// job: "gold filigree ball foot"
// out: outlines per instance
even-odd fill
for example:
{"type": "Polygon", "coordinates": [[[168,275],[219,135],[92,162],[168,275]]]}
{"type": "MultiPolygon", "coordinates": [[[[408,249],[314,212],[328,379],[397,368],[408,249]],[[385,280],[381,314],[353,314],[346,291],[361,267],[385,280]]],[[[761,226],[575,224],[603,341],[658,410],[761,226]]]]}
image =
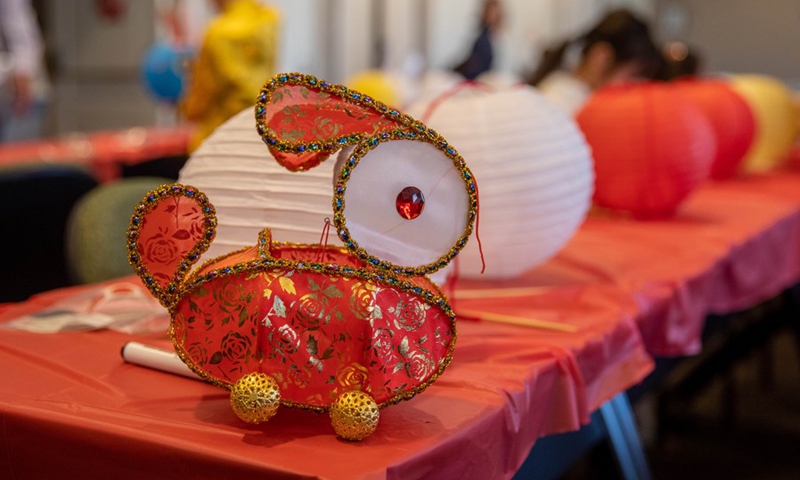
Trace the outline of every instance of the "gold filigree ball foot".
{"type": "Polygon", "coordinates": [[[330,411],[331,423],[337,435],[345,440],[356,441],[364,439],[376,430],[379,419],[379,409],[373,398],[367,394],[360,391],[348,391],[341,394],[331,406],[330,411]]]}
{"type": "Polygon", "coordinates": [[[231,389],[231,406],[235,414],[241,419],[250,423],[264,423],[274,416],[280,405],[280,392],[278,384],[271,376],[261,373],[254,372],[245,375],[238,380],[231,389]]]}

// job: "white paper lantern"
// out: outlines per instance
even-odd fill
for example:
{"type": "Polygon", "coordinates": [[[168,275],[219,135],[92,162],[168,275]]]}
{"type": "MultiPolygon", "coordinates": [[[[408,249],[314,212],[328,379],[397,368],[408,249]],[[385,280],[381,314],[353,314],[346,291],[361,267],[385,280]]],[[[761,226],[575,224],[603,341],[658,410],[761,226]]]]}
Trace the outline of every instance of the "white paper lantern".
{"type": "MultiPolygon", "coordinates": [[[[319,242],[326,218],[332,218],[333,172],[335,161],[331,159],[308,171],[297,173],[290,172],[276,162],[256,131],[253,109],[247,108],[218,128],[192,155],[180,173],[179,182],[197,187],[205,192],[217,210],[218,224],[216,237],[204,258],[211,258],[256,243],[259,231],[266,227],[271,227],[274,240],[313,244],[319,242]]],[[[342,244],[333,231],[329,236],[329,244],[342,244]]]]}
{"type": "MultiPolygon", "coordinates": [[[[593,167],[590,151],[576,124],[559,107],[532,88],[527,86],[493,89],[478,86],[465,88],[429,109],[430,104],[418,103],[407,112],[437,130],[458,149],[476,176],[480,192],[480,233],[486,264],[484,278],[497,279],[514,277],[547,260],[561,249],[581,224],[590,206],[593,188],[593,167]]],[[[480,277],[481,265],[477,242],[473,238],[459,255],[459,275],[466,277],[480,277]]]]}
{"type": "MultiPolygon", "coordinates": [[[[216,209],[218,220],[217,235],[202,260],[215,257],[256,243],[260,230],[271,227],[273,240],[313,244],[320,241],[326,218],[333,217],[332,200],[336,159],[328,159],[315,168],[302,172],[290,172],[275,161],[257,132],[252,108],[247,108],[218,128],[192,155],[180,173],[179,182],[197,187],[206,193],[216,209]]],[[[348,190],[351,195],[365,182],[365,188],[381,188],[377,179],[387,175],[369,175],[371,164],[381,163],[381,159],[388,154],[389,160],[403,157],[403,162],[393,161],[380,169],[401,168],[407,175],[392,174],[391,178],[417,184],[423,189],[430,180],[422,172],[437,172],[432,175],[438,178],[449,162],[436,167],[423,152],[405,152],[403,148],[426,149],[427,144],[415,142],[391,142],[371,153],[357,171],[348,190]]],[[[417,243],[407,240],[405,249],[391,248],[393,237],[404,232],[392,229],[394,235],[384,235],[380,239],[391,251],[381,250],[379,246],[370,245],[370,249],[386,258],[402,263],[419,255],[418,251],[424,247],[434,249],[436,259],[458,238],[465,226],[451,226],[446,230],[458,232],[455,238],[441,237],[447,248],[425,240],[424,232],[415,234],[415,229],[405,225],[407,238],[416,238],[417,243]]],[[[446,228],[443,222],[463,219],[466,213],[453,215],[455,198],[452,185],[447,182],[437,182],[436,187],[424,188],[438,193],[431,200],[438,200],[452,218],[438,219],[438,229],[446,228]]],[[[349,202],[353,205],[369,206],[375,211],[362,214],[373,220],[375,215],[384,215],[387,221],[397,222],[399,218],[393,204],[398,190],[395,185],[380,192],[391,193],[392,208],[381,208],[380,196],[365,192],[366,196],[374,196],[374,202],[349,202]]],[[[436,202],[429,203],[425,217],[414,223],[413,228],[431,218],[436,219],[436,202]]],[[[449,269],[443,269],[430,276],[434,282],[441,284],[446,280],[449,269]]],[[[327,238],[330,245],[342,245],[334,230],[327,238]]],[[[356,219],[356,213],[348,212],[346,217],[353,223],[356,219]]],[[[457,193],[465,193],[459,176],[457,193]]],[[[378,228],[379,222],[368,219],[366,223],[378,228]]],[[[455,169],[449,168],[447,179],[451,180],[455,169]]],[[[365,242],[356,232],[351,232],[361,242],[365,242]]],[[[466,203],[458,210],[466,212],[466,203]]]]}

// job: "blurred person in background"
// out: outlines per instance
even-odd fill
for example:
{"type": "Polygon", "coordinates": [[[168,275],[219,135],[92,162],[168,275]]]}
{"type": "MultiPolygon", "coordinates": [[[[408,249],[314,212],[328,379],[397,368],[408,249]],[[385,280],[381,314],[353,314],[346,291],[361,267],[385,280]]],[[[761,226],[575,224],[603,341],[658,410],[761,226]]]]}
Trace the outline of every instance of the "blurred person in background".
{"type": "Polygon", "coordinates": [[[254,105],[259,91],[264,82],[275,74],[279,38],[280,16],[277,10],[253,0],[214,0],[215,4],[221,14],[209,24],[197,58],[192,68],[190,84],[181,106],[182,116],[198,125],[189,147],[191,152],[221,124],[247,107],[254,105]]]}
{"type": "Polygon", "coordinates": [[[48,84],[44,65],[43,44],[40,29],[30,0],[0,0],[0,142],[7,142],[33,139],[41,136],[47,96],[48,84]]]}
{"type": "Polygon", "coordinates": [[[453,70],[469,80],[473,80],[481,74],[492,69],[494,58],[494,52],[492,40],[499,32],[503,24],[503,8],[502,3],[498,0],[486,0],[483,6],[482,13],[480,19],[480,33],[475,41],[468,57],[453,70]]]}
{"type": "Polygon", "coordinates": [[[654,76],[660,63],[660,54],[651,37],[648,24],[627,10],[621,9],[610,12],[593,28],[577,39],[565,42],[553,49],[546,51],[536,71],[529,79],[528,83],[537,87],[547,96],[563,107],[571,114],[575,114],[590,96],[592,91],[607,84],[622,82],[637,78],[649,78],[654,76]],[[575,67],[569,68],[563,65],[571,47],[580,47],[580,57],[575,67]]]}

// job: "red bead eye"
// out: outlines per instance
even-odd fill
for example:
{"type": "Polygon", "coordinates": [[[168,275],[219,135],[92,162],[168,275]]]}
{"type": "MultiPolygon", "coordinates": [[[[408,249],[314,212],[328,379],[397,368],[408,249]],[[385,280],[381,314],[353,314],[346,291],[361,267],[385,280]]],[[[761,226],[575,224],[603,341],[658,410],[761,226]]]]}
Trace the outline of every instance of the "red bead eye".
{"type": "Polygon", "coordinates": [[[418,217],[422,212],[424,208],[425,202],[424,196],[418,187],[407,186],[397,195],[396,202],[396,208],[400,216],[408,220],[412,220],[418,217]]]}

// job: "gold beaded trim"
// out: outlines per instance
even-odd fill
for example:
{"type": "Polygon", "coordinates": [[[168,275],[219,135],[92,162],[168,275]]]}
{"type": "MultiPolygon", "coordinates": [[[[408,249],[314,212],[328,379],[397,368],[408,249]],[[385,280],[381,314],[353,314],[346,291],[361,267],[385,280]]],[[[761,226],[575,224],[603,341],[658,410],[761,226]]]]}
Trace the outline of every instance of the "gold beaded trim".
{"type": "Polygon", "coordinates": [[[444,142],[437,143],[425,137],[420,137],[410,132],[399,130],[394,130],[369,139],[355,148],[346,161],[340,171],[338,181],[334,188],[334,196],[332,202],[334,213],[334,222],[339,237],[348,249],[360,260],[373,267],[391,271],[399,275],[410,276],[420,276],[432,273],[444,267],[463,249],[471,235],[478,208],[477,189],[471,173],[467,167],[462,157],[451,147],[444,142]],[[396,140],[409,140],[426,142],[433,145],[451,159],[460,172],[469,198],[469,209],[467,215],[467,223],[461,236],[447,252],[432,263],[416,267],[400,266],[372,255],[366,250],[358,245],[357,241],[352,238],[349,230],[346,225],[346,219],[344,214],[346,185],[353,171],[357,166],[362,158],[382,143],[396,140]]]}
{"type": "MultiPolygon", "coordinates": [[[[318,152],[323,153],[332,153],[349,145],[358,144],[370,136],[359,132],[347,135],[341,135],[329,140],[310,142],[280,140],[274,131],[267,126],[264,120],[267,110],[267,105],[271,103],[275,91],[279,88],[285,86],[301,86],[341,98],[344,102],[360,106],[382,115],[386,118],[403,126],[435,138],[440,137],[437,133],[412,117],[397,110],[390,108],[383,103],[359,92],[352,90],[341,84],[333,84],[314,76],[293,72],[278,74],[264,84],[257,98],[255,110],[255,118],[257,131],[269,148],[285,153],[301,154],[318,152]]],[[[325,160],[321,158],[315,162],[296,169],[278,160],[281,165],[290,170],[301,170],[314,167],[325,160]]]]}
{"type": "Polygon", "coordinates": [[[214,207],[209,201],[207,196],[198,189],[192,186],[177,184],[165,184],[149,192],[135,208],[126,234],[127,238],[128,261],[150,292],[164,306],[169,310],[176,303],[182,294],[180,287],[191,267],[209,247],[216,234],[217,220],[214,207]],[[141,228],[145,216],[162,200],[171,197],[184,197],[194,200],[200,205],[204,218],[204,230],[202,238],[192,249],[183,256],[170,282],[164,287],[160,286],[148,268],[144,265],[138,250],[138,242],[141,228]]]}
{"type": "MultiPolygon", "coordinates": [[[[478,208],[477,189],[474,179],[463,158],[442,136],[419,121],[361,93],[338,84],[332,84],[312,76],[299,73],[282,73],[266,82],[258,96],[255,113],[257,131],[269,148],[281,152],[299,154],[311,152],[332,153],[346,146],[357,145],[340,172],[333,196],[334,221],[338,236],[355,256],[370,266],[392,271],[398,275],[418,276],[432,273],[444,267],[463,249],[471,235],[478,208]],[[466,226],[462,235],[448,252],[432,263],[416,267],[400,266],[373,256],[351,237],[344,214],[344,193],[351,174],[362,158],[381,143],[396,140],[409,140],[430,143],[450,158],[460,173],[470,200],[466,226]],[[304,142],[279,140],[275,132],[267,126],[264,118],[275,89],[287,85],[298,85],[340,97],[343,101],[372,110],[403,126],[371,136],[361,133],[340,136],[328,141],[304,142]]],[[[309,168],[320,163],[320,158],[315,164],[305,166],[309,168]]]]}

